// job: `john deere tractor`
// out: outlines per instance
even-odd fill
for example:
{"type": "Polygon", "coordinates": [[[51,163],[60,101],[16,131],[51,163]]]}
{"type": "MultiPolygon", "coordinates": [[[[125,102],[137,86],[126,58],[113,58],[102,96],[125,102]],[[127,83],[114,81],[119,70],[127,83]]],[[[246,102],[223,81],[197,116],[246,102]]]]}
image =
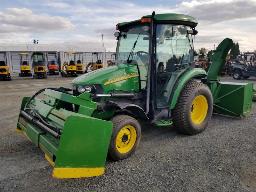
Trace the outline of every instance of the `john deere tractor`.
{"type": "Polygon", "coordinates": [[[204,69],[191,67],[194,52],[192,37],[197,34],[196,28],[197,22],[195,18],[186,15],[170,13],[166,14],[156,14],[153,11],[152,15],[145,16],[137,20],[118,24],[115,36],[117,38],[116,65],[101,69],[83,75],[73,80],[73,88],[44,88],[31,97],[25,97],[22,102],[17,126],[17,130],[23,133],[37,146],[45,153],[45,157],[53,166],[53,176],[59,178],[70,178],[98,176],[103,174],[107,155],[114,160],[121,160],[131,156],[139,145],[141,137],[141,122],[146,122],[161,126],[174,126],[178,132],[189,135],[197,134],[205,130],[213,112],[229,116],[241,117],[246,115],[250,112],[252,105],[253,88],[252,83],[241,83],[221,82],[218,75],[225,63],[225,58],[233,44],[231,39],[224,39],[217,48],[212,58],[212,63],[207,73],[204,69]]]}

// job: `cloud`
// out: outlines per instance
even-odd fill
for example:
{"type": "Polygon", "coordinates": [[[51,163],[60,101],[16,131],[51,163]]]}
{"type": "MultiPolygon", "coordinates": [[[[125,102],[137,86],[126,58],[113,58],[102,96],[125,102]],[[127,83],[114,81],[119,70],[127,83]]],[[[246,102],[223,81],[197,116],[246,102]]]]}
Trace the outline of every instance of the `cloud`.
{"type": "Polygon", "coordinates": [[[50,2],[46,4],[48,6],[55,9],[65,9],[72,8],[70,4],[63,2],[56,2],[50,1],[50,2]]]}
{"type": "Polygon", "coordinates": [[[158,13],[168,13],[172,12],[188,14],[198,19],[199,23],[198,27],[199,33],[196,37],[196,48],[205,47],[209,49],[213,48],[214,43],[216,46],[224,37],[231,37],[235,41],[240,43],[240,47],[244,50],[251,50],[255,49],[256,39],[254,32],[256,29],[256,0],[250,0],[246,1],[238,0],[189,0],[166,1],[151,1],[151,3],[142,3],[138,1],[129,1],[111,0],[107,1],[91,0],[75,0],[71,1],[65,0],[47,0],[43,1],[37,1],[30,4],[24,4],[28,8],[13,8],[5,9],[0,11],[0,43],[5,42],[15,42],[16,38],[20,42],[25,42],[30,41],[32,37],[38,37],[41,43],[51,44],[60,43],[76,46],[80,43],[82,47],[90,47],[90,45],[101,42],[100,34],[104,34],[105,44],[108,50],[115,50],[116,42],[113,33],[115,30],[115,25],[120,22],[135,20],[140,18],[141,16],[151,14],[154,9],[158,13]]]}
{"type": "Polygon", "coordinates": [[[34,13],[32,10],[25,8],[9,8],[5,10],[0,12],[0,33],[17,32],[15,33],[30,32],[47,32],[51,31],[68,30],[73,28],[73,24],[67,19],[63,17],[57,16],[52,16],[34,13]]]}
{"type": "Polygon", "coordinates": [[[206,21],[212,23],[221,22],[229,20],[248,18],[256,17],[256,1],[254,0],[246,0],[248,1],[240,0],[225,0],[227,1],[219,0],[204,0],[206,1],[198,0],[192,0],[194,1],[190,1],[182,2],[179,7],[181,11],[184,11],[191,15],[195,16],[196,17],[202,21],[206,21]]]}

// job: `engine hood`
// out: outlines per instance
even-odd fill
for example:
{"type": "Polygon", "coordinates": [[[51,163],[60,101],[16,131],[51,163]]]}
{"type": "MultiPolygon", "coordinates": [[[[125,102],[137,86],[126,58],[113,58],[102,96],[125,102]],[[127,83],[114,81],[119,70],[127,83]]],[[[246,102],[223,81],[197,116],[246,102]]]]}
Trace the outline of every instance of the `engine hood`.
{"type": "Polygon", "coordinates": [[[116,66],[113,66],[105,68],[90,72],[79,77],[73,80],[73,85],[76,86],[80,85],[80,86],[96,84],[101,85],[101,86],[106,94],[107,93],[113,90],[128,91],[135,91],[139,89],[139,76],[138,71],[136,65],[120,65],[116,66]]]}

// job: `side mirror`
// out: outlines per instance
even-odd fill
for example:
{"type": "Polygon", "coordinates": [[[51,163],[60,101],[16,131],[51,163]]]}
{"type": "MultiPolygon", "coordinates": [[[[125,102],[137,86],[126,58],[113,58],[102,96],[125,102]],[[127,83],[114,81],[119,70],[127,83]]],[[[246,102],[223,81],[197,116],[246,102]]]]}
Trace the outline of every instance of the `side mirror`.
{"type": "Polygon", "coordinates": [[[187,30],[187,33],[193,35],[199,34],[198,33],[198,31],[194,29],[190,30],[187,30]]]}
{"type": "Polygon", "coordinates": [[[114,34],[114,35],[117,39],[120,35],[120,32],[116,31],[114,34]]]}

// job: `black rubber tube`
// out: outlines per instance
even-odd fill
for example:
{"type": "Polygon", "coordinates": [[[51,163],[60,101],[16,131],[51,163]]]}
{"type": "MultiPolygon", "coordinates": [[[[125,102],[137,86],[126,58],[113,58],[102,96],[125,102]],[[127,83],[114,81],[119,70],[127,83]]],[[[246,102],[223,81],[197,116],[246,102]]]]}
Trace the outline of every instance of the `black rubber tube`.
{"type": "Polygon", "coordinates": [[[21,111],[20,116],[24,117],[26,120],[36,125],[41,129],[49,133],[55,137],[56,138],[60,138],[60,134],[57,132],[48,127],[42,123],[37,119],[36,119],[32,116],[26,112],[25,111],[21,111]]]}

